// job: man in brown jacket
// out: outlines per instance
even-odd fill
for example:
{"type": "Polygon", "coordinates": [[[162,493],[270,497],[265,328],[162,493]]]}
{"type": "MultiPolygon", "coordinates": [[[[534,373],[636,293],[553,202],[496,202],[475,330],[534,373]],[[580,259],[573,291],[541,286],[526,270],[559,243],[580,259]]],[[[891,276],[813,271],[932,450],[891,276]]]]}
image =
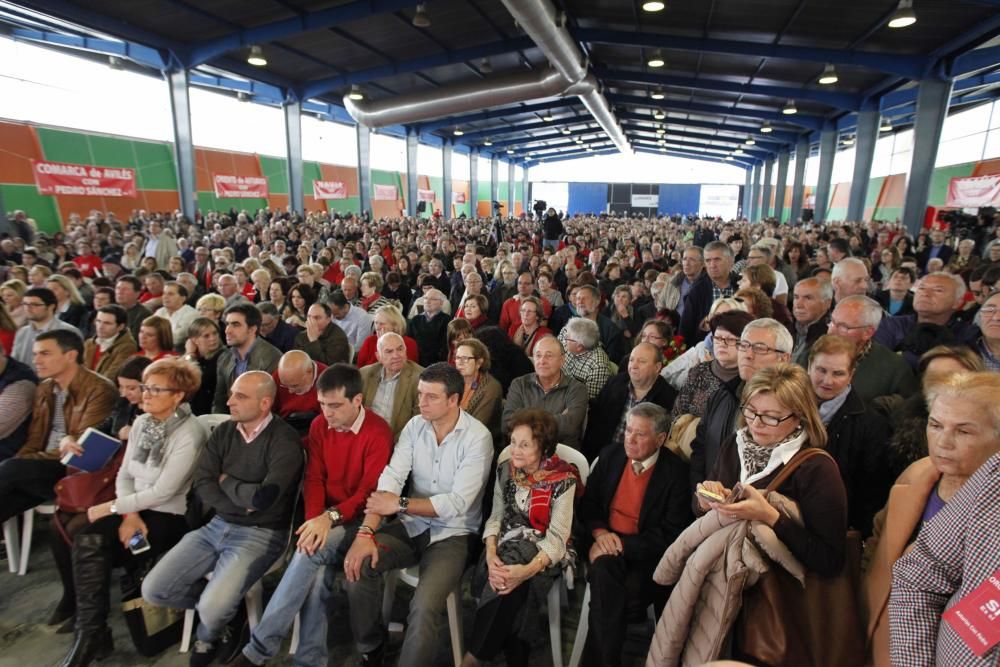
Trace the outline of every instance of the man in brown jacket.
{"type": "Polygon", "coordinates": [[[128,328],[127,314],[123,307],[112,303],[98,309],[94,324],[96,334],[84,343],[83,365],[86,369],[92,370],[114,383],[119,370],[126,360],[137,352],[138,347],[136,342],[128,328]]]}
{"type": "Polygon", "coordinates": [[[83,341],[74,331],[54,330],[38,335],[33,346],[34,360],[40,382],[36,390],[31,423],[26,441],[15,457],[0,463],[0,523],[53,498],[55,483],[65,475],[66,469],[59,460],[71,444],[89,427],[95,427],[105,420],[111,412],[116,396],[114,386],[106,379],[82,366],[83,341]]]}
{"type": "Polygon", "coordinates": [[[387,332],[378,339],[377,346],[378,363],[367,365],[360,370],[363,382],[363,405],[385,419],[392,429],[394,441],[398,440],[399,434],[410,419],[420,413],[417,395],[417,382],[423,367],[407,359],[405,343],[401,336],[392,332],[387,332]]]}

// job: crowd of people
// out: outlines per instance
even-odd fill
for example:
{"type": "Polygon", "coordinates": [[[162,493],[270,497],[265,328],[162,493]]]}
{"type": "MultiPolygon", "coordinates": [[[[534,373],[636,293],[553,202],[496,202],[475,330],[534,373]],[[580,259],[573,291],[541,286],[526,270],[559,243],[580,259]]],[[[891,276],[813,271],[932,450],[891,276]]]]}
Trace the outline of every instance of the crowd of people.
{"type": "Polygon", "coordinates": [[[110,573],[121,566],[139,581],[145,605],[198,611],[190,664],[262,665],[275,657],[298,616],[301,627],[295,665],[326,665],[329,599],[344,593],[360,665],[383,665],[387,643],[382,590],[386,576],[402,568],[419,568],[397,664],[430,666],[442,641],[447,598],[467,580],[476,608],[463,666],[505,656],[508,665],[527,665],[536,614],[551,587],[578,576],[589,585],[585,662],[603,667],[622,665],[626,628],[653,610],[658,619],[646,665],[702,664],[722,657],[769,665],[989,665],[1000,659],[996,643],[975,645],[947,614],[1000,570],[1000,226],[987,209],[974,226],[926,229],[913,239],[895,222],[778,225],[703,218],[566,217],[551,209],[536,218],[383,219],[281,211],[209,212],[191,222],[178,212],[73,215],[56,235],[38,233],[23,210],[11,219],[20,236],[0,239],[0,522],[54,501],[51,548],[64,591],[48,622],[72,637],[62,667],[83,667],[112,654],[110,573]],[[112,482],[75,507],[63,493],[81,473],[63,463],[91,427],[122,441],[122,452],[101,469],[112,482]],[[266,573],[284,570],[259,622],[249,631],[243,597],[266,573]]]}

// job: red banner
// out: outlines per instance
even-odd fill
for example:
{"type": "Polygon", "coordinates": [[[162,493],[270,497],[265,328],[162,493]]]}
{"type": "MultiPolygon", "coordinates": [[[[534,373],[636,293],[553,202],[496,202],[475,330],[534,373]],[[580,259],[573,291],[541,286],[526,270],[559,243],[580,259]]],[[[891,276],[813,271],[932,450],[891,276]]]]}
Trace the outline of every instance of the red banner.
{"type": "Polygon", "coordinates": [[[263,199],[268,197],[268,183],[266,177],[254,176],[244,176],[213,174],[215,196],[221,198],[256,198],[263,199]]]}
{"type": "Polygon", "coordinates": [[[43,195],[70,195],[136,198],[136,182],[134,169],[115,167],[105,167],[41,161],[32,161],[32,167],[38,192],[43,195]]]}
{"type": "Polygon", "coordinates": [[[453,203],[462,204],[466,203],[466,193],[457,192],[453,194],[453,203]]]}
{"type": "Polygon", "coordinates": [[[417,201],[433,202],[435,199],[435,191],[431,190],[418,189],[418,194],[417,201]]]}
{"type": "Polygon", "coordinates": [[[314,199],[347,199],[347,188],[345,183],[334,181],[327,181],[313,180],[314,199]]]}
{"type": "Polygon", "coordinates": [[[1000,206],[1000,174],[979,177],[961,178],[951,178],[949,185],[946,207],[975,208],[990,206],[1000,206]]]}
{"type": "Polygon", "coordinates": [[[372,186],[374,191],[373,200],[398,200],[396,186],[388,185],[380,185],[376,184],[372,186]]]}

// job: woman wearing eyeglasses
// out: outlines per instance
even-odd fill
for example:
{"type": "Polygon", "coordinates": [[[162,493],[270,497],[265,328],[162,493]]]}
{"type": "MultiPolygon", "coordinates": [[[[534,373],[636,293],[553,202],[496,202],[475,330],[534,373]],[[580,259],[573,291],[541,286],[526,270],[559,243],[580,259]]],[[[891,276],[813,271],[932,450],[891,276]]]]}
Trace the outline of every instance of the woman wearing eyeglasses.
{"type": "Polygon", "coordinates": [[[494,442],[499,442],[500,427],[503,393],[500,383],[489,373],[491,364],[490,352],[484,344],[473,337],[460,342],[456,347],[454,364],[461,374],[465,382],[465,388],[460,403],[461,408],[485,425],[494,436],[494,442]]]}
{"type": "Polygon", "coordinates": [[[199,387],[189,401],[193,413],[198,416],[211,413],[217,380],[217,364],[219,353],[226,349],[223,343],[223,337],[218,324],[215,320],[199,316],[189,325],[184,358],[197,364],[200,368],[202,380],[199,387]]]}
{"type": "Polygon", "coordinates": [[[978,314],[982,335],[976,348],[982,358],[987,369],[995,372],[1000,370],[1000,292],[996,292],[985,301],[978,314]]]}
{"type": "Polygon", "coordinates": [[[119,565],[135,573],[175,545],[189,529],[185,518],[186,498],[197,457],[208,436],[186,402],[199,385],[201,375],[197,366],[183,359],[169,358],[152,363],[142,375],[142,414],[132,427],[122,464],[116,479],[114,500],[90,507],[87,516],[91,524],[74,537],[72,549],[76,612],[74,643],[63,664],[82,667],[113,652],[112,638],[108,623],[111,570],[119,565]]]}

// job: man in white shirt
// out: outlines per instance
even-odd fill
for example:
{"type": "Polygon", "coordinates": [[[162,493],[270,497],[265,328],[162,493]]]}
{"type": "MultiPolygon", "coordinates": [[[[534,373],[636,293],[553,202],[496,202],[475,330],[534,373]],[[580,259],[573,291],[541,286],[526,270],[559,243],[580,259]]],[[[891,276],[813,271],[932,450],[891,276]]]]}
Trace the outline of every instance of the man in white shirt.
{"type": "Polygon", "coordinates": [[[186,303],[189,296],[188,288],[175,281],[170,281],[165,284],[162,297],[163,306],[155,312],[155,316],[162,317],[170,321],[174,344],[177,348],[182,349],[188,336],[188,327],[198,316],[198,312],[192,307],[186,303]]]}

